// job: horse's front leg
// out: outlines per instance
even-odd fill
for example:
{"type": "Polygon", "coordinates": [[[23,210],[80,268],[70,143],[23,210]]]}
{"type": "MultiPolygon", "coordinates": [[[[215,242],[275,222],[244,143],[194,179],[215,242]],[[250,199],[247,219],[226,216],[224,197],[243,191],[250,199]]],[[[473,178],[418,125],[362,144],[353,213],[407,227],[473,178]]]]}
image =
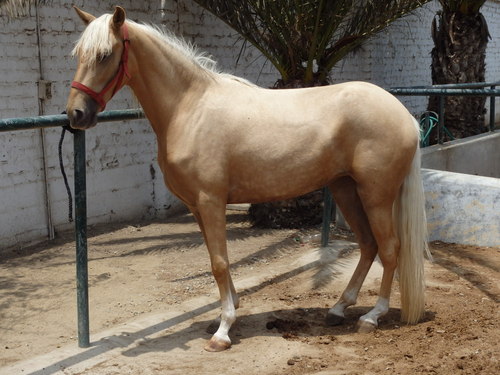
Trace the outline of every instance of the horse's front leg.
{"type": "Polygon", "coordinates": [[[227,253],[226,230],[225,201],[220,200],[207,196],[199,199],[197,206],[190,209],[194,212],[204,236],[209,253],[211,262],[212,272],[217,283],[221,298],[222,310],[219,327],[206,346],[204,350],[211,351],[221,351],[231,347],[231,341],[228,334],[230,329],[236,318],[236,308],[238,305],[238,300],[229,271],[229,262],[227,253]]]}

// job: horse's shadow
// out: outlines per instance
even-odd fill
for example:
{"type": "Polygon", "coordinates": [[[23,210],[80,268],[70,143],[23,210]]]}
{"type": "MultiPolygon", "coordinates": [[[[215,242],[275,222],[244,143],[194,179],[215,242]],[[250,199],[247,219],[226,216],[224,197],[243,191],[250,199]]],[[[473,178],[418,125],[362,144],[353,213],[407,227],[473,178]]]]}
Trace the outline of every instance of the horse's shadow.
{"type": "MultiPolygon", "coordinates": [[[[356,325],[360,316],[368,312],[373,307],[365,306],[347,308],[345,321],[341,325],[333,326],[327,325],[325,319],[329,308],[301,308],[283,309],[251,314],[244,314],[238,317],[230,332],[233,348],[244,344],[245,340],[255,337],[280,337],[286,340],[308,340],[315,338],[357,334],[356,325]]],[[[167,332],[155,338],[136,338],[136,345],[120,353],[128,357],[134,357],[151,352],[168,352],[175,349],[188,350],[194,345],[199,345],[199,338],[209,340],[212,333],[208,333],[213,322],[208,320],[194,321],[189,326],[171,333],[167,332]]],[[[387,331],[398,329],[404,323],[400,323],[400,308],[391,308],[387,314],[380,320],[378,330],[387,331]]],[[[435,316],[434,312],[427,312],[422,322],[434,320],[435,316]]]]}

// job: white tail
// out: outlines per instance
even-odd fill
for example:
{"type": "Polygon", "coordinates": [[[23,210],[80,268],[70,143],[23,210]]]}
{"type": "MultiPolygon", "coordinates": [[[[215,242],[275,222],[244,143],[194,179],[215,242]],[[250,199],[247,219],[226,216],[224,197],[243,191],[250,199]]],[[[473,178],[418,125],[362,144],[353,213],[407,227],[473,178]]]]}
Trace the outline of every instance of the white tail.
{"type": "MultiPolygon", "coordinates": [[[[424,251],[431,260],[431,255],[427,245],[427,227],[425,211],[425,199],[420,169],[421,157],[418,145],[410,171],[406,177],[401,188],[399,196],[395,203],[394,214],[401,246],[398,261],[400,291],[401,297],[401,317],[403,321],[412,324],[417,322],[422,318],[424,311],[424,294],[425,290],[424,267],[424,251]]],[[[419,129],[417,120],[415,120],[416,127],[419,129]]]]}

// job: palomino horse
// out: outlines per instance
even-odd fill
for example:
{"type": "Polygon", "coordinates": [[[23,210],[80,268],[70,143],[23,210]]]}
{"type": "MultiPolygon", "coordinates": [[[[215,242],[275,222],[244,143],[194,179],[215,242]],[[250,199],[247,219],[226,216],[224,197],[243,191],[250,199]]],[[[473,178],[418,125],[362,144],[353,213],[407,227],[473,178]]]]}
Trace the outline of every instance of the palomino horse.
{"type": "Polygon", "coordinates": [[[158,144],[158,161],[168,188],[186,204],[196,218],[209,251],[212,270],[220,292],[222,308],[219,328],[205,347],[210,351],[219,351],[230,347],[229,329],[235,320],[239,302],[230,274],[226,243],[226,224],[225,209],[227,203],[251,203],[284,199],[297,196],[328,185],[337,203],[358,239],[361,251],[360,261],[339,301],[328,312],[327,321],[332,324],[341,324],[346,307],[355,304],[359,290],[377,253],[384,267],[379,297],[373,309],[359,318],[359,329],[374,330],[380,317],[388,311],[391,286],[396,268],[399,267],[402,319],[413,324],[421,318],[424,310],[423,256],[426,248],[424,203],[418,146],[419,133],[416,121],[399,101],[382,89],[368,83],[354,82],[318,88],[274,90],[260,88],[242,79],[215,71],[213,61],[197,53],[187,44],[154,28],[127,20],[124,9],[116,7],[114,13],[97,18],[76,8],[77,13],[87,26],[72,52],[80,59],[67,103],[67,112],[72,128],[87,129],[96,125],[96,115],[123,85],[130,86],[140,103],[156,135],[158,144]]]}

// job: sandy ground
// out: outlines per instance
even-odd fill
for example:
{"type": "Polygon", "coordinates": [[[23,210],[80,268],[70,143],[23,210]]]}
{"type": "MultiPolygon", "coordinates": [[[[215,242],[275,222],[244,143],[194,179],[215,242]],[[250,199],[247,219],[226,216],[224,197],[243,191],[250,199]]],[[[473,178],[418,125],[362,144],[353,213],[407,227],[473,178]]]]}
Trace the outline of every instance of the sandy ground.
{"type": "Polygon", "coordinates": [[[228,214],[228,235],[233,278],[242,298],[238,320],[231,332],[233,347],[224,353],[207,353],[202,348],[210,336],[205,330],[219,312],[218,295],[211,275],[207,252],[191,215],[181,215],[164,223],[155,222],[100,226],[89,229],[89,250],[91,348],[77,349],[76,328],[74,244],[71,233],[63,233],[53,242],[3,253],[0,262],[0,374],[246,374],[481,374],[500,374],[499,284],[500,248],[484,248],[438,243],[431,244],[436,263],[427,263],[427,312],[423,322],[413,326],[401,325],[399,321],[399,293],[395,282],[390,312],[381,321],[378,331],[367,334],[355,333],[355,321],[375,303],[382,269],[377,264],[373,267],[358,299],[358,305],[348,310],[346,325],[328,328],[324,323],[326,313],[339,297],[357,261],[358,251],[344,240],[353,240],[347,235],[336,235],[329,251],[317,250],[315,241],[306,241],[311,233],[288,230],[261,230],[251,228],[244,213],[231,210],[228,214]]]}

